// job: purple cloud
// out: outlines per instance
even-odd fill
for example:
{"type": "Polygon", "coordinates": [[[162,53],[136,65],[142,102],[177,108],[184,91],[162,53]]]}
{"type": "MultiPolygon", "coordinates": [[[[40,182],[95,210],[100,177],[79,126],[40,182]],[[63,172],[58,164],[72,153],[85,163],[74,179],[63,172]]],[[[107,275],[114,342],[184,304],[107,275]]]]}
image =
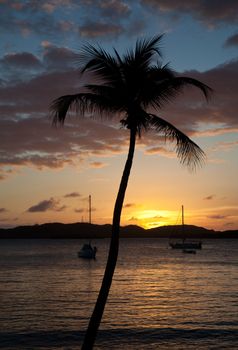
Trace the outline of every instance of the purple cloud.
{"type": "Polygon", "coordinates": [[[82,196],[79,194],[81,193],[76,192],[73,192],[69,193],[65,195],[64,194],[64,198],[74,198],[82,196]]]}
{"type": "Polygon", "coordinates": [[[45,212],[50,210],[57,211],[62,211],[67,208],[65,207],[67,206],[59,206],[59,201],[58,201],[53,198],[48,199],[50,200],[44,200],[35,205],[34,205],[27,209],[27,212],[33,213],[38,212],[45,212]]]}
{"type": "MultiPolygon", "coordinates": [[[[79,119],[67,117],[64,128],[52,128],[49,116],[49,106],[53,99],[59,96],[78,92],[80,81],[78,71],[69,68],[65,71],[61,71],[64,59],[68,62],[75,55],[72,51],[51,47],[46,55],[50,54],[47,60],[42,59],[41,64],[46,67],[46,60],[51,65],[58,51],[60,63],[58,71],[41,73],[25,81],[5,83],[0,86],[0,137],[1,141],[0,164],[0,179],[4,179],[22,166],[31,166],[40,170],[44,168],[61,168],[65,166],[79,164],[83,167],[89,153],[94,157],[99,158],[91,161],[91,166],[100,167],[104,165],[100,158],[123,152],[128,140],[128,134],[126,130],[119,130],[119,118],[114,117],[110,125],[89,118],[79,119]]],[[[188,89],[172,103],[161,110],[161,116],[173,123],[191,136],[197,132],[197,123],[223,124],[223,129],[219,128],[219,133],[237,129],[238,125],[237,115],[238,111],[238,101],[237,97],[238,85],[238,59],[204,72],[191,71],[182,73],[198,79],[210,85],[215,91],[208,105],[200,93],[192,89],[188,89]]],[[[160,153],[167,157],[173,157],[171,150],[161,146],[161,138],[155,133],[149,133],[143,141],[147,154],[153,154],[160,153]]],[[[16,55],[14,64],[17,64],[20,55],[16,55]]],[[[218,128],[214,126],[214,135],[218,128]]],[[[211,136],[213,131],[209,130],[211,136]]]]}
{"type": "Polygon", "coordinates": [[[122,207],[125,208],[129,208],[136,207],[136,204],[134,203],[127,203],[122,207]]]}
{"type": "Polygon", "coordinates": [[[202,198],[205,200],[211,200],[215,198],[215,195],[209,195],[209,196],[202,198]]]}
{"type": "Polygon", "coordinates": [[[225,42],[224,47],[238,47],[238,34],[234,34],[234,35],[228,38],[225,42]]]}
{"type": "Polygon", "coordinates": [[[175,16],[190,15],[195,19],[199,20],[205,23],[210,26],[218,25],[222,23],[238,23],[238,3],[236,0],[218,1],[220,0],[212,1],[196,0],[192,1],[188,0],[182,0],[178,1],[170,0],[141,0],[142,5],[150,7],[154,10],[156,9],[162,13],[171,15],[174,19],[175,16]]]}
{"type": "Polygon", "coordinates": [[[207,218],[212,219],[214,219],[219,220],[224,219],[228,217],[227,215],[222,215],[216,214],[218,215],[208,215],[207,218]]]}
{"type": "Polygon", "coordinates": [[[74,209],[74,212],[78,213],[82,213],[85,212],[85,209],[80,208],[78,209],[74,209]]]}
{"type": "Polygon", "coordinates": [[[116,37],[123,32],[123,27],[119,25],[101,22],[89,22],[89,21],[78,27],[79,28],[79,32],[82,37],[90,38],[103,37],[105,36],[110,37],[116,37]]]}

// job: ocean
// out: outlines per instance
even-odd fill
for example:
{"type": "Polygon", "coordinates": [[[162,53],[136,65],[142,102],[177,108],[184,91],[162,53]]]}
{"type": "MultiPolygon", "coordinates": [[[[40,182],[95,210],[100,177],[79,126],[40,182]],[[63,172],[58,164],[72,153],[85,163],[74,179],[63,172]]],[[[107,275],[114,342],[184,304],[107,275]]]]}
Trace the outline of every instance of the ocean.
{"type": "MultiPolygon", "coordinates": [[[[195,254],[185,254],[178,250],[173,250],[168,247],[168,239],[121,239],[118,262],[108,300],[94,349],[140,350],[145,349],[171,350],[238,349],[238,240],[203,240],[203,249],[195,254]]],[[[98,249],[96,261],[77,258],[77,253],[85,240],[13,240],[0,240],[0,349],[20,349],[61,349],[74,350],[79,349],[99,290],[106,262],[109,243],[109,239],[93,240],[91,245],[96,245],[98,249]]]]}

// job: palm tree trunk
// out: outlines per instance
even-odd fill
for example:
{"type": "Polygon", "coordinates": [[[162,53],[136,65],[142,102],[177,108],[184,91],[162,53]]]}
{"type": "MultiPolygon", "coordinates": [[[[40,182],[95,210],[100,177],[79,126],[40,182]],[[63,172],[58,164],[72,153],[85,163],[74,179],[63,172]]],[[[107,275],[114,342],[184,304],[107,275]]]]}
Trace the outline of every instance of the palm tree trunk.
{"type": "Polygon", "coordinates": [[[111,239],[107,263],[102,283],[95,306],[86,332],[81,350],[89,350],[93,349],[93,347],[103,314],[112,281],[113,276],[116,265],[118,255],[119,245],[119,241],[120,221],[122,208],[129,177],[133,159],[135,147],[136,137],[136,130],[130,128],[130,142],[127,160],[124,169],[119,188],[114,208],[113,218],[111,239]]]}

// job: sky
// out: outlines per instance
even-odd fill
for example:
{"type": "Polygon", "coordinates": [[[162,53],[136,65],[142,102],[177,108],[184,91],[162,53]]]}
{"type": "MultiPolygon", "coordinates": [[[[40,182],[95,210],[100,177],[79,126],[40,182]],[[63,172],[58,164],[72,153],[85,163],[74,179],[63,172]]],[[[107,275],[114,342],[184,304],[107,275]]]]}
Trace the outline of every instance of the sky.
{"type": "Polygon", "coordinates": [[[163,53],[162,64],[168,63],[180,75],[186,74],[209,85],[215,91],[208,103],[200,92],[188,89],[157,113],[185,133],[202,148],[206,155],[205,163],[193,173],[179,163],[172,144],[165,143],[161,136],[151,132],[144,134],[138,142],[121,218],[121,225],[137,225],[147,228],[180,223],[181,204],[185,209],[185,223],[222,231],[238,229],[238,9],[238,2],[234,0],[179,0],[99,0],[0,0],[0,227],[10,227],[55,222],[67,223],[88,221],[88,196],[92,195],[92,223],[99,224],[111,223],[114,203],[127,154],[129,133],[123,130],[117,120],[104,121],[93,118],[81,118],[77,115],[70,116],[63,127],[53,127],[49,112],[50,103],[59,96],[78,92],[81,83],[77,58],[83,45],[87,43],[101,46],[110,52],[115,47],[121,54],[134,47],[137,39],[151,37],[158,34],[164,34],[161,47],[163,53]]]}

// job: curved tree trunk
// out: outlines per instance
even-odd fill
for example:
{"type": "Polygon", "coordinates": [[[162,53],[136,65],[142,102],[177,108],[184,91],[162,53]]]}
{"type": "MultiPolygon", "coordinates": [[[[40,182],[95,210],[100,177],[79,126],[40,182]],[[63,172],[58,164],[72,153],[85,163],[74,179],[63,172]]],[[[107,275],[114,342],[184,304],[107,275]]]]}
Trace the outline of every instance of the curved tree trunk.
{"type": "Polygon", "coordinates": [[[86,332],[81,350],[89,350],[93,349],[93,347],[103,314],[112,281],[113,276],[116,265],[118,255],[119,245],[119,241],[120,221],[122,208],[129,177],[133,159],[135,147],[136,137],[136,130],[130,130],[130,142],[128,156],[126,161],[117,196],[114,208],[113,218],[111,239],[108,258],[102,283],[95,306],[86,332]]]}

